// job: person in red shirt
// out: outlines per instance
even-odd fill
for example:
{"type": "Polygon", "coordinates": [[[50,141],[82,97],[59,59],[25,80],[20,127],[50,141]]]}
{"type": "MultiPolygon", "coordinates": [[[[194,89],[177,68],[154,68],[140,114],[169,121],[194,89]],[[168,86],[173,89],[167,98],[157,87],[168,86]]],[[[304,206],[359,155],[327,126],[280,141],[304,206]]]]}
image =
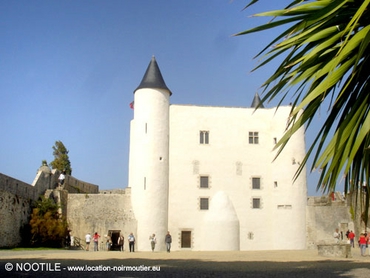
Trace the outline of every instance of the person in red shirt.
{"type": "Polygon", "coordinates": [[[94,247],[94,251],[99,251],[98,247],[98,243],[100,236],[96,231],[94,235],[93,234],[94,247]]]}
{"type": "Polygon", "coordinates": [[[350,243],[354,249],[354,241],[355,235],[352,230],[351,230],[349,234],[348,233],[348,238],[350,241],[350,243]]]}
{"type": "Polygon", "coordinates": [[[364,233],[361,233],[360,237],[359,238],[359,243],[361,250],[361,256],[365,256],[366,251],[366,247],[367,241],[368,240],[364,233]]]}

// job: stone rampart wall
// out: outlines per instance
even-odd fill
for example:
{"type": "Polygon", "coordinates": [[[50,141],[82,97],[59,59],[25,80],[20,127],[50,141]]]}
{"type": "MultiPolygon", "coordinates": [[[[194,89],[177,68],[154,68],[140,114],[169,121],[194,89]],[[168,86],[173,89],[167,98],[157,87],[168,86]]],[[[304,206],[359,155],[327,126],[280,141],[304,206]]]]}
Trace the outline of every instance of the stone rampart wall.
{"type": "MultiPolygon", "coordinates": [[[[33,200],[37,199],[40,194],[39,193],[38,187],[32,186],[31,185],[11,177],[5,175],[1,173],[0,174],[0,190],[6,192],[11,193],[20,197],[33,200]]],[[[43,179],[43,173],[40,174],[40,179],[43,179]]]]}
{"type": "Polygon", "coordinates": [[[20,233],[21,228],[29,222],[29,216],[31,212],[30,199],[19,196],[21,195],[14,194],[0,189],[0,223],[1,221],[0,230],[0,247],[13,247],[18,245],[22,240],[20,233]]]}
{"type": "Polygon", "coordinates": [[[319,244],[323,245],[336,243],[333,236],[335,229],[338,229],[343,235],[342,243],[346,243],[347,240],[345,234],[348,229],[354,229],[354,223],[351,216],[349,208],[346,201],[340,198],[331,199],[331,196],[324,196],[320,197],[309,197],[307,204],[306,217],[307,240],[306,241],[308,249],[315,249],[319,244]]]}
{"type": "Polygon", "coordinates": [[[136,233],[136,222],[135,217],[132,211],[130,188],[126,188],[121,194],[68,194],[68,208],[67,206],[69,227],[72,231],[71,234],[76,238],[80,239],[83,244],[85,236],[88,233],[92,234],[97,232],[101,235],[100,242],[103,250],[106,246],[101,242],[105,242],[104,235],[107,235],[109,230],[120,230],[125,238],[125,245],[127,241],[127,237],[130,232],[136,233]]]}
{"type": "Polygon", "coordinates": [[[81,181],[77,179],[72,176],[66,176],[64,187],[64,189],[68,191],[70,193],[81,193],[98,194],[99,192],[99,187],[96,185],[89,183],[81,181]]]}
{"type": "MultiPolygon", "coordinates": [[[[20,231],[23,226],[28,223],[31,211],[32,200],[38,200],[40,196],[45,194],[48,189],[55,189],[58,184],[58,179],[60,172],[56,170],[50,171],[43,171],[39,170],[32,184],[32,185],[0,173],[0,248],[5,247],[13,247],[19,245],[21,241],[20,231]]],[[[99,187],[95,185],[81,181],[71,176],[66,177],[65,189],[74,192],[80,193],[87,192],[98,195],[99,187]]],[[[67,213],[66,208],[67,193],[59,196],[62,202],[62,206],[64,206],[63,213],[67,213]]]]}

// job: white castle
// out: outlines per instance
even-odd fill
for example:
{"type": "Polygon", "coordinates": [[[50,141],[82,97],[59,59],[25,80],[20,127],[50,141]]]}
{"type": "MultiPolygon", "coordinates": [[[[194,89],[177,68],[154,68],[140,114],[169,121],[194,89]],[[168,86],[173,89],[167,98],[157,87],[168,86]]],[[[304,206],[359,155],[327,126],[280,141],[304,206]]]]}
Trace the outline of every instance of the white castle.
{"type": "MultiPolygon", "coordinates": [[[[275,159],[276,153],[273,149],[286,130],[291,106],[267,109],[262,106],[256,110],[260,100],[256,93],[251,107],[219,107],[187,105],[170,105],[171,92],[165,84],[157,63],[153,57],[139,86],[134,92],[134,116],[130,128],[129,182],[133,212],[137,221],[136,242],[138,251],[149,251],[148,236],[154,233],[162,238],[169,230],[173,236],[172,251],[187,248],[200,251],[213,250],[261,250],[306,249],[306,216],[307,194],[305,168],[299,177],[293,182],[293,177],[305,154],[305,141],[303,128],[295,133],[281,154],[275,159]]],[[[159,244],[158,249],[163,250],[164,244],[159,244]]]]}

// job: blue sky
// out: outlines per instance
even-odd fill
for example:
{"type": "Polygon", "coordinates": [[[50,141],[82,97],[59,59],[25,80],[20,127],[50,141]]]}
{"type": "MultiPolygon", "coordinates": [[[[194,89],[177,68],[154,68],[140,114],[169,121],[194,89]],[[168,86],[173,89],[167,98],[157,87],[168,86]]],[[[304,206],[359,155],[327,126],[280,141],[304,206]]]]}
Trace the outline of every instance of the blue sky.
{"type": "MultiPolygon", "coordinates": [[[[249,73],[258,61],[252,58],[276,35],[276,31],[237,37],[233,34],[266,22],[268,18],[251,18],[252,13],[281,7],[290,2],[285,0],[273,1],[263,0],[255,7],[241,11],[250,0],[188,0],[184,1],[162,0],[151,1],[147,0],[116,0],[12,1],[0,1],[0,118],[0,172],[31,184],[43,159],[53,161],[52,147],[58,139],[67,147],[75,178],[100,185],[101,189],[123,188],[127,186],[128,176],[129,124],[134,115],[128,104],[133,100],[133,92],[139,84],[151,59],[155,55],[165,81],[173,93],[170,103],[221,106],[250,106],[253,97],[262,83],[274,69],[272,65],[255,72],[249,73]]],[[[318,174],[314,173],[308,177],[308,193],[314,196],[318,174]]],[[[307,145],[313,140],[307,136],[307,145]]]]}

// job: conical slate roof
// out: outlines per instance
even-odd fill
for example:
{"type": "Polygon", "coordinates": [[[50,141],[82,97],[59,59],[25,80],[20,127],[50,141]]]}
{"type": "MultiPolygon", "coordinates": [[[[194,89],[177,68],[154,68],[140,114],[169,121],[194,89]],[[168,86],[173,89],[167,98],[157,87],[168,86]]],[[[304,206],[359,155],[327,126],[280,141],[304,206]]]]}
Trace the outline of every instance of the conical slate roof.
{"type": "Polygon", "coordinates": [[[165,83],[157,63],[155,57],[153,56],[150,63],[140,84],[135,90],[134,93],[138,90],[144,88],[152,88],[163,89],[167,90],[172,96],[172,93],[168,88],[165,83]]]}
{"type": "Polygon", "coordinates": [[[263,103],[262,105],[261,100],[258,94],[259,93],[256,93],[253,99],[251,106],[251,108],[257,108],[259,105],[259,108],[264,108],[263,103]]]}

